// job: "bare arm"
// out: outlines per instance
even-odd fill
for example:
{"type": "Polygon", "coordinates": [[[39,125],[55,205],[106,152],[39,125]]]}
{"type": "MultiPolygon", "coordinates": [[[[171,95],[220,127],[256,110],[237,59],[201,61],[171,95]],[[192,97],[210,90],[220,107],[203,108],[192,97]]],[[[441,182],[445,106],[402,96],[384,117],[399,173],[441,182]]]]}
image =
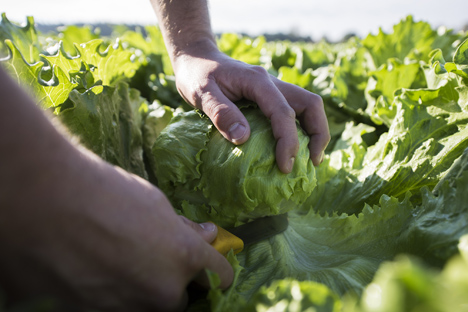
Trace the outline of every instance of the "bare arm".
{"type": "Polygon", "coordinates": [[[164,37],[169,54],[174,64],[178,57],[194,50],[201,50],[203,54],[209,50],[216,51],[217,48],[215,39],[211,29],[209,14],[206,0],[196,0],[192,1],[180,0],[171,1],[169,0],[151,0],[153,6],[155,10],[160,27],[164,37]],[[197,49],[193,48],[197,45],[197,49]]]}
{"type": "Polygon", "coordinates": [[[106,163],[93,154],[69,142],[0,67],[0,255],[0,283],[11,299],[21,299],[42,294],[55,295],[74,304],[114,311],[135,311],[153,309],[172,311],[183,307],[186,285],[196,278],[203,284],[203,268],[209,268],[220,274],[224,288],[232,281],[232,269],[227,261],[208,244],[216,237],[216,230],[205,230],[197,224],[177,216],[165,196],[156,188],[144,180],[106,163]]]}
{"type": "Polygon", "coordinates": [[[291,84],[283,82],[268,74],[264,68],[250,65],[231,59],[218,50],[211,29],[206,0],[151,0],[157,16],[175,72],[178,91],[187,102],[205,112],[225,138],[236,144],[243,144],[250,136],[250,128],[246,119],[233,102],[245,98],[256,102],[265,115],[271,120],[274,135],[277,140],[276,153],[278,165],[281,171],[287,173],[291,171],[299,146],[295,118],[299,119],[303,128],[310,136],[309,148],[314,165],[320,164],[323,158],[323,153],[330,139],[327,120],[321,98],[317,95],[291,84]]]}

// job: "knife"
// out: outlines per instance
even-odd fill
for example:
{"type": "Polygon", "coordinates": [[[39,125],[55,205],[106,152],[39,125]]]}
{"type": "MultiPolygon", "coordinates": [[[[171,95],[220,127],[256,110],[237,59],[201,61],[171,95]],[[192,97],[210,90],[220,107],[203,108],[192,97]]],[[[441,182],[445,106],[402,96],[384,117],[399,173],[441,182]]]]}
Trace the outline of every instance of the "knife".
{"type": "Polygon", "coordinates": [[[219,230],[216,238],[211,244],[215,249],[223,255],[226,256],[232,248],[235,255],[244,249],[244,247],[271,237],[285,231],[288,226],[288,221],[287,214],[282,214],[280,215],[263,217],[237,227],[225,229],[215,224],[219,230]]]}

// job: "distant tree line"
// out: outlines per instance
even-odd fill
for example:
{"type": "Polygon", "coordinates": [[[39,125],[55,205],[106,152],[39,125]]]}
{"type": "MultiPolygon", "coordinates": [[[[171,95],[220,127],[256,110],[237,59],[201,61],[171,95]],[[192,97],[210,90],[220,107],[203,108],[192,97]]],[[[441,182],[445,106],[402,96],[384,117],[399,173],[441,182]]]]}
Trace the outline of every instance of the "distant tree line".
{"type": "MultiPolygon", "coordinates": [[[[313,40],[311,36],[302,36],[298,34],[294,31],[292,31],[288,33],[267,33],[263,35],[267,41],[279,41],[302,42],[314,42],[318,40],[313,40]]],[[[114,30],[115,27],[121,25],[105,24],[73,24],[76,26],[89,26],[99,32],[100,36],[110,36],[114,30]]],[[[58,27],[67,26],[59,24],[37,24],[37,29],[42,32],[45,33],[53,31],[56,31],[58,27]]],[[[325,36],[319,40],[324,40],[331,43],[342,42],[348,41],[351,37],[355,37],[358,36],[354,33],[350,32],[342,37],[341,39],[336,41],[330,40],[325,36]]],[[[133,24],[124,24],[131,30],[135,30],[139,28],[145,35],[144,26],[133,24]]],[[[468,31],[468,22],[460,29],[464,31],[468,31]]],[[[250,36],[250,35],[243,33],[240,35],[250,36]]]]}
{"type": "MultiPolygon", "coordinates": [[[[314,42],[311,36],[304,36],[300,35],[293,31],[288,33],[267,33],[263,35],[267,41],[279,41],[302,42],[314,42]]],[[[119,26],[121,25],[109,24],[104,24],[99,23],[95,24],[73,24],[79,27],[88,26],[95,30],[102,36],[110,36],[114,30],[115,26],[119,26]]],[[[56,31],[58,27],[68,26],[61,24],[42,24],[40,23],[35,26],[40,32],[45,33],[56,31]]],[[[124,24],[131,30],[135,30],[139,28],[144,33],[144,26],[140,25],[132,24],[124,24]]],[[[346,41],[351,37],[356,36],[354,33],[349,33],[343,37],[340,41],[346,41]]],[[[328,38],[324,37],[319,40],[325,40],[331,42],[328,38]]],[[[251,36],[245,33],[241,33],[240,35],[251,36]]]]}

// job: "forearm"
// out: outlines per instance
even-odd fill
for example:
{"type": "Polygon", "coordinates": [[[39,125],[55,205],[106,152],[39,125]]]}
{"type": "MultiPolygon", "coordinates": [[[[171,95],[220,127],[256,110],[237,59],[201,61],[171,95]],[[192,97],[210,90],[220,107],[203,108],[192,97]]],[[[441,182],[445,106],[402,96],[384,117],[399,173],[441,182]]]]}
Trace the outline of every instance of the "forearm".
{"type": "MultiPolygon", "coordinates": [[[[62,297],[70,296],[67,284],[74,281],[89,282],[92,274],[102,274],[110,269],[110,259],[123,258],[119,250],[127,250],[130,255],[133,251],[124,239],[129,232],[137,237],[136,241],[144,241],[153,236],[154,219],[148,218],[157,212],[161,215],[167,215],[170,220],[176,220],[176,216],[163,194],[147,182],[106,163],[90,152],[68,140],[35,104],[33,100],[0,69],[0,253],[9,256],[0,258],[0,282],[12,300],[49,292],[62,297]],[[132,226],[138,230],[131,232],[132,226]]],[[[89,298],[72,298],[78,301],[89,298]]],[[[158,226],[163,233],[165,228],[158,226]]]]}
{"type": "MultiPolygon", "coordinates": [[[[48,230],[60,228],[57,224],[63,221],[71,231],[80,214],[85,218],[114,210],[117,202],[127,209],[135,203],[135,198],[142,198],[138,202],[144,201],[147,206],[153,207],[163,195],[158,190],[147,183],[106,163],[93,154],[66,138],[35,104],[29,96],[0,69],[0,151],[0,246],[5,242],[39,247],[39,241],[47,241],[48,230]],[[118,195],[124,198],[112,201],[118,195]],[[130,202],[124,202],[126,197],[130,202]],[[42,225],[49,224],[48,228],[42,225]]],[[[66,236],[67,229],[61,234],[66,236]]]]}
{"type": "Polygon", "coordinates": [[[215,39],[211,29],[207,0],[151,0],[154,9],[173,65],[178,56],[185,54],[193,54],[195,50],[204,53],[208,51],[217,49],[215,39]]]}
{"type": "Polygon", "coordinates": [[[119,311],[137,310],[154,306],[158,310],[174,310],[182,305],[186,285],[207,268],[219,274],[225,289],[232,281],[232,268],[223,256],[208,244],[216,237],[217,231],[204,230],[197,224],[184,222],[175,212],[165,195],[147,181],[105,162],[94,154],[73,143],[55,127],[28,95],[0,68],[0,255],[0,283],[12,301],[43,295],[52,295],[77,307],[83,304],[100,310],[119,311]]]}
{"type": "Polygon", "coordinates": [[[56,162],[63,161],[63,151],[71,148],[66,139],[60,134],[28,95],[8,76],[0,66],[0,93],[1,97],[0,110],[0,148],[1,152],[0,171],[0,196],[1,206],[8,203],[3,202],[15,195],[21,197],[21,194],[15,194],[15,192],[28,189],[30,185],[43,178],[44,168],[56,162]]]}

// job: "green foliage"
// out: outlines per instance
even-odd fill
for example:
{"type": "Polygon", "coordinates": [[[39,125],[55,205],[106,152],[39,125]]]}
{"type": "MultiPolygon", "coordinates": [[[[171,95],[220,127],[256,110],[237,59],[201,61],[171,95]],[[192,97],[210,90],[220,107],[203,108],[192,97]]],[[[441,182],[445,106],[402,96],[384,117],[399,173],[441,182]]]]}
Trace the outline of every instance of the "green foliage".
{"type": "Polygon", "coordinates": [[[127,84],[121,83],[115,87],[107,86],[96,86],[82,93],[76,90],[71,92],[67,101],[60,106],[58,117],[71,133],[77,135],[85,146],[104,159],[118,166],[143,177],[147,177],[143,161],[142,130],[142,115],[140,111],[141,106],[147,106],[146,101],[140,97],[138,92],[134,89],[129,90],[127,84]]]}
{"type": "Polygon", "coordinates": [[[9,49],[10,53],[9,57],[3,62],[3,66],[10,72],[17,81],[33,94],[40,106],[45,109],[54,108],[61,104],[67,99],[68,95],[76,85],[67,76],[63,69],[57,66],[53,66],[47,73],[44,69],[44,64],[41,60],[33,64],[29,64],[23,57],[21,53],[12,41],[6,39],[5,44],[9,49]],[[43,77],[48,74],[51,75],[50,80],[46,81],[43,77]]]}
{"type": "Polygon", "coordinates": [[[217,42],[219,49],[224,53],[234,58],[247,63],[254,65],[261,65],[262,49],[264,49],[265,39],[264,37],[260,37],[253,39],[235,34],[226,33],[221,35],[217,42]]]}
{"type": "Polygon", "coordinates": [[[449,260],[442,270],[438,271],[428,267],[413,257],[401,256],[394,261],[382,264],[373,281],[366,289],[360,303],[360,307],[350,311],[374,312],[387,311],[393,312],[402,311],[427,311],[431,312],[442,311],[467,311],[467,303],[466,294],[468,290],[468,236],[462,236],[458,248],[461,254],[449,260]]]}
{"type": "Polygon", "coordinates": [[[132,53],[123,49],[119,42],[115,46],[110,45],[102,52],[102,40],[96,39],[80,45],[74,45],[78,55],[72,58],[61,48],[56,55],[50,56],[43,56],[51,66],[57,66],[61,68],[70,75],[81,69],[83,63],[87,64],[91,70],[95,81],[99,81],[105,85],[114,85],[117,81],[126,79],[132,77],[139,66],[138,62],[132,61],[132,53]]]}
{"type": "Polygon", "coordinates": [[[23,27],[17,25],[13,23],[8,20],[5,13],[2,13],[1,17],[0,26],[0,40],[2,43],[7,39],[16,43],[18,49],[25,61],[32,64],[39,61],[39,55],[41,51],[40,44],[39,46],[37,32],[34,26],[34,21],[33,17],[28,17],[26,25],[23,27]]]}
{"type": "MultiPolygon", "coordinates": [[[[24,27],[12,24],[3,13],[0,25],[0,42],[7,55],[0,62],[16,81],[29,91],[42,109],[51,111],[83,145],[111,163],[150,180],[166,192],[178,212],[196,221],[212,220],[223,226],[239,224],[261,216],[288,212],[289,226],[284,233],[250,246],[237,255],[227,256],[235,271],[234,284],[226,291],[219,290],[219,276],[208,271],[211,288],[206,298],[193,302],[188,311],[445,311],[465,311],[467,306],[468,254],[468,197],[468,41],[465,33],[454,33],[443,28],[436,30],[424,22],[415,22],[410,15],[395,26],[391,35],[381,31],[364,39],[352,38],[341,44],[317,43],[265,42],[264,37],[250,38],[234,34],[223,34],[217,40],[220,50],[236,59],[266,68],[272,75],[322,96],[332,137],[324,162],[315,169],[308,158],[308,139],[299,128],[300,149],[293,172],[285,176],[277,169],[274,153],[275,143],[269,122],[256,108],[240,106],[250,123],[253,132],[248,142],[236,147],[227,142],[203,114],[189,109],[177,92],[171,64],[159,28],[152,26],[134,31],[118,26],[111,37],[105,37],[89,27],[68,26],[50,34],[38,34],[30,17],[24,27]]],[[[53,301],[43,300],[1,310],[10,311],[54,311],[53,301]]]]}
{"type": "Polygon", "coordinates": [[[458,39],[462,39],[462,35],[453,34],[451,31],[444,31],[440,34],[435,30],[433,30],[429,24],[425,22],[415,22],[411,16],[409,16],[393,27],[393,33],[387,34],[380,29],[378,35],[373,35],[369,34],[365,39],[363,43],[370,51],[377,66],[384,64],[388,58],[397,58],[402,61],[407,58],[413,60],[422,60],[427,62],[429,53],[434,49],[439,48],[443,50],[444,54],[449,54],[452,49],[452,43],[458,39]]]}
{"type": "Polygon", "coordinates": [[[151,156],[155,165],[154,173],[158,180],[158,185],[170,199],[174,207],[193,220],[200,222],[211,220],[224,227],[238,225],[258,217],[285,213],[305,201],[315,186],[315,171],[309,157],[308,139],[298,127],[301,148],[296,157],[293,171],[285,176],[276,166],[275,151],[275,141],[269,121],[257,107],[246,107],[241,109],[251,126],[251,132],[255,134],[244,144],[237,146],[227,141],[212,124],[210,120],[194,111],[178,114],[161,133],[155,141],[151,156]]]}
{"type": "Polygon", "coordinates": [[[94,30],[89,26],[85,26],[81,27],[73,25],[69,25],[59,29],[59,34],[55,37],[62,42],[63,49],[70,55],[76,56],[77,52],[74,44],[80,45],[80,44],[88,42],[92,40],[99,39],[99,34],[98,30],[94,30]]]}

